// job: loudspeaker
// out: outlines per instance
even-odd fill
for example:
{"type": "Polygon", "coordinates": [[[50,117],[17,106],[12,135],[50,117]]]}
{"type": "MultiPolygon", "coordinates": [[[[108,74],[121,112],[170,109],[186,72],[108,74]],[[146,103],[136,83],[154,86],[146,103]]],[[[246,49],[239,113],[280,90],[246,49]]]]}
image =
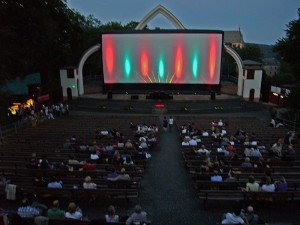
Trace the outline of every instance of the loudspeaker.
{"type": "Polygon", "coordinates": [[[138,100],[139,98],[139,96],[137,95],[131,95],[131,100],[138,100]]]}
{"type": "Polygon", "coordinates": [[[107,95],[107,99],[110,99],[108,100],[112,99],[112,92],[108,92],[107,95]]]}
{"type": "Polygon", "coordinates": [[[211,100],[215,100],[216,99],[216,95],[215,91],[211,91],[211,100]]]}

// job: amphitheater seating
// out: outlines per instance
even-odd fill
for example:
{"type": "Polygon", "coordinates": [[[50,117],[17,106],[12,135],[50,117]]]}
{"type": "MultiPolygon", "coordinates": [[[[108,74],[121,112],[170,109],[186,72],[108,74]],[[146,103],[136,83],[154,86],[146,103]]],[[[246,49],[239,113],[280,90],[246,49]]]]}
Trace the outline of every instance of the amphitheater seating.
{"type": "MultiPolygon", "coordinates": [[[[193,152],[193,147],[182,146],[182,154],[187,171],[192,175],[194,182],[194,186],[198,193],[199,198],[203,201],[204,208],[209,200],[228,201],[245,201],[243,202],[270,200],[274,203],[280,201],[294,202],[300,199],[300,191],[299,187],[300,179],[300,154],[297,152],[292,161],[285,161],[275,157],[267,153],[263,153],[263,157],[267,160],[267,164],[271,167],[244,168],[240,166],[244,159],[244,145],[236,143],[234,147],[237,155],[233,160],[231,156],[225,156],[224,154],[215,152],[216,147],[211,144],[215,142],[212,137],[201,137],[201,141],[200,145],[205,145],[207,149],[212,150],[209,156],[212,162],[216,159],[221,160],[226,160],[229,164],[229,168],[234,171],[238,180],[235,182],[211,182],[210,178],[214,173],[204,172],[201,169],[202,162],[207,159],[207,155],[200,155],[193,152]],[[242,186],[244,188],[249,176],[252,175],[259,180],[266,176],[266,172],[271,173],[274,180],[278,180],[282,175],[286,178],[289,188],[287,192],[280,193],[278,192],[269,193],[263,192],[256,192],[249,193],[241,190],[242,186]]],[[[237,118],[231,117],[226,119],[226,129],[229,135],[234,133],[239,128],[250,133],[255,132],[259,142],[268,148],[280,138],[284,137],[288,130],[284,128],[276,129],[272,128],[255,118],[237,118]]],[[[177,118],[178,127],[193,122],[201,129],[210,130],[212,121],[217,121],[221,118],[209,117],[181,117],[177,118]]],[[[258,158],[252,157],[251,161],[253,165],[258,162],[258,158]]],[[[223,180],[228,176],[227,172],[222,174],[223,180]]]]}

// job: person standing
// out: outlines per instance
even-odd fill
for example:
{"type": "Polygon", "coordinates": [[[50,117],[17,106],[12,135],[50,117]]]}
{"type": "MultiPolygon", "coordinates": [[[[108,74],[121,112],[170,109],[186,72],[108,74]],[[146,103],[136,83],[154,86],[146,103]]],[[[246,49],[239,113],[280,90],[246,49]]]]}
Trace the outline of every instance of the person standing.
{"type": "Polygon", "coordinates": [[[172,116],[170,116],[169,119],[168,124],[169,122],[169,131],[172,132],[172,127],[174,123],[174,120],[172,116]]]}
{"type": "Polygon", "coordinates": [[[164,131],[167,131],[168,127],[168,121],[166,117],[167,116],[164,116],[163,123],[163,127],[164,131]]]}

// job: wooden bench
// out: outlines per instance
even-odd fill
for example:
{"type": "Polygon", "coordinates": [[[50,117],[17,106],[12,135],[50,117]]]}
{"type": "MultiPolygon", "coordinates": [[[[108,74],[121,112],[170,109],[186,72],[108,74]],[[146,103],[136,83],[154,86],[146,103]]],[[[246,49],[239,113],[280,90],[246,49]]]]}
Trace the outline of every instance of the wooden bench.
{"type": "Polygon", "coordinates": [[[205,208],[208,200],[223,201],[238,201],[236,202],[242,201],[246,202],[261,201],[269,201],[273,203],[278,202],[288,202],[286,201],[292,202],[298,200],[300,200],[300,191],[277,192],[252,192],[225,190],[201,190],[198,194],[199,198],[203,201],[203,205],[205,208]]]}

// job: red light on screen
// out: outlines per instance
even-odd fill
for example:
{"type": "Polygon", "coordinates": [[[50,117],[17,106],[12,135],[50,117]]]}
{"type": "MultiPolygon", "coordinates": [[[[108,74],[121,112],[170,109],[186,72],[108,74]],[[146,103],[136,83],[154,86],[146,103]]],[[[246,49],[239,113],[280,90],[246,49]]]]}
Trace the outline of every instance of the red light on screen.
{"type": "Polygon", "coordinates": [[[209,68],[208,67],[210,79],[214,79],[213,78],[215,74],[216,68],[216,54],[217,56],[216,47],[216,37],[213,35],[210,36],[209,47],[209,63],[208,61],[209,65],[208,64],[209,68]]]}
{"type": "Polygon", "coordinates": [[[105,62],[107,70],[109,75],[112,75],[114,67],[114,54],[113,47],[111,42],[109,42],[106,47],[105,52],[105,62]]]}
{"type": "Polygon", "coordinates": [[[164,108],[166,106],[163,104],[155,104],[155,108],[164,108]]]}
{"type": "Polygon", "coordinates": [[[140,57],[140,63],[141,73],[143,76],[147,76],[149,72],[149,60],[148,56],[146,52],[143,52],[140,57]]]}
{"type": "Polygon", "coordinates": [[[182,49],[181,45],[179,46],[177,46],[176,51],[174,67],[174,70],[177,78],[181,78],[183,69],[183,58],[182,49]]]}

